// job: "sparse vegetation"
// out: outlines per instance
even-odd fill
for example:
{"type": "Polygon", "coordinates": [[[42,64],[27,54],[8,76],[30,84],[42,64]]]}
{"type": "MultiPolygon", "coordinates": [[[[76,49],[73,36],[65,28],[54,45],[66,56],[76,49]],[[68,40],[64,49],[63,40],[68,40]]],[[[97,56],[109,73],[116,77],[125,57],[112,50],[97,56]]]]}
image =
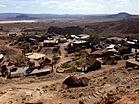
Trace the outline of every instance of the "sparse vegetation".
{"type": "Polygon", "coordinates": [[[62,64],[61,67],[64,68],[70,68],[72,66],[68,63],[66,62],[62,64]]]}
{"type": "Polygon", "coordinates": [[[98,44],[100,41],[100,39],[98,35],[90,35],[90,36],[87,40],[93,44],[98,44]]]}
{"type": "Polygon", "coordinates": [[[16,62],[14,63],[18,66],[20,66],[25,65],[25,64],[27,60],[27,58],[22,54],[18,55],[16,58],[16,62]]]}
{"type": "Polygon", "coordinates": [[[74,52],[75,57],[76,56],[80,56],[81,53],[79,52],[74,52]]]}
{"type": "Polygon", "coordinates": [[[82,65],[82,62],[80,61],[76,61],[76,65],[78,66],[82,65]]]}

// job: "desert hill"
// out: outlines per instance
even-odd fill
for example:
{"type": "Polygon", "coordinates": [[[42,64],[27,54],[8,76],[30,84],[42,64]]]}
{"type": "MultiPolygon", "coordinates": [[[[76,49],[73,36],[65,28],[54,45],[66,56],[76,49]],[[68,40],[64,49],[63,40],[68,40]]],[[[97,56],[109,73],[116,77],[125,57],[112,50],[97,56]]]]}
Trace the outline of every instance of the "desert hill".
{"type": "Polygon", "coordinates": [[[110,34],[113,35],[114,33],[117,34],[139,34],[139,18],[133,18],[129,19],[125,19],[117,21],[106,22],[94,23],[86,25],[85,24],[85,29],[87,33],[91,32],[94,33],[106,35],[110,34]]]}

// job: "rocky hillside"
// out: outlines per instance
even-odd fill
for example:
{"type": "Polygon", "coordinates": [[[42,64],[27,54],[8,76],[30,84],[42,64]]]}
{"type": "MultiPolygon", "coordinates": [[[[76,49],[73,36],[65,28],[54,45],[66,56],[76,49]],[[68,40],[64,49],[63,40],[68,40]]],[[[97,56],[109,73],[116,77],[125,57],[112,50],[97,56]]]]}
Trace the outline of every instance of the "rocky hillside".
{"type": "Polygon", "coordinates": [[[59,27],[54,27],[52,26],[48,28],[48,33],[62,34],[66,35],[67,34],[82,34],[83,32],[83,28],[82,28],[79,26],[73,26],[61,28],[59,27]]]}
{"type": "MultiPolygon", "coordinates": [[[[63,28],[55,26],[56,27],[50,26],[48,29],[48,33],[64,34],[81,34],[85,32],[85,33],[90,34],[98,34],[106,36],[118,35],[125,34],[139,34],[139,18],[129,18],[131,19],[126,19],[115,21],[104,22],[90,23],[86,23],[82,25],[75,26],[71,26],[63,27],[63,28]]],[[[118,15],[123,15],[122,13],[118,15]]],[[[125,14],[124,15],[128,16],[130,16],[125,14]]]]}
{"type": "Polygon", "coordinates": [[[104,22],[91,24],[85,25],[85,29],[87,33],[94,33],[106,35],[111,35],[109,34],[113,35],[116,34],[114,35],[119,34],[139,34],[139,18],[133,18],[135,19],[131,18],[133,19],[125,19],[117,21],[108,22],[104,22]]]}

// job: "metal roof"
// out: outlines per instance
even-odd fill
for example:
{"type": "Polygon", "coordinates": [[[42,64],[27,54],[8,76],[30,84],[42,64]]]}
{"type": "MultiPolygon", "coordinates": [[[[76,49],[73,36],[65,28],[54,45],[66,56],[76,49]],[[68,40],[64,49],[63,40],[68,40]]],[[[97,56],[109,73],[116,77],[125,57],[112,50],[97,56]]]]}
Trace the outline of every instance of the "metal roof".
{"type": "Polygon", "coordinates": [[[32,59],[37,59],[35,60],[42,58],[46,56],[45,54],[37,53],[28,53],[26,54],[27,58],[32,59]]]}

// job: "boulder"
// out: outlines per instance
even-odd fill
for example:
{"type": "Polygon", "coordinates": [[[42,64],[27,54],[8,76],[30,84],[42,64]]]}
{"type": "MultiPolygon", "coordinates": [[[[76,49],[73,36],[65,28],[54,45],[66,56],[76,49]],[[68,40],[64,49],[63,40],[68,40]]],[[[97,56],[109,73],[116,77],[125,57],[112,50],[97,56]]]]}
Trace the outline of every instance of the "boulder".
{"type": "Polygon", "coordinates": [[[68,77],[64,80],[63,84],[67,85],[69,87],[79,87],[79,84],[80,82],[78,78],[74,76],[70,76],[68,77]]]}
{"type": "Polygon", "coordinates": [[[79,78],[81,88],[82,87],[84,87],[88,85],[89,81],[89,79],[85,77],[81,77],[83,78],[79,78]]]}
{"type": "Polygon", "coordinates": [[[63,85],[65,85],[69,88],[74,87],[84,87],[88,85],[89,81],[89,79],[85,77],[79,78],[79,79],[75,76],[70,76],[68,77],[64,80],[63,85]]]}

